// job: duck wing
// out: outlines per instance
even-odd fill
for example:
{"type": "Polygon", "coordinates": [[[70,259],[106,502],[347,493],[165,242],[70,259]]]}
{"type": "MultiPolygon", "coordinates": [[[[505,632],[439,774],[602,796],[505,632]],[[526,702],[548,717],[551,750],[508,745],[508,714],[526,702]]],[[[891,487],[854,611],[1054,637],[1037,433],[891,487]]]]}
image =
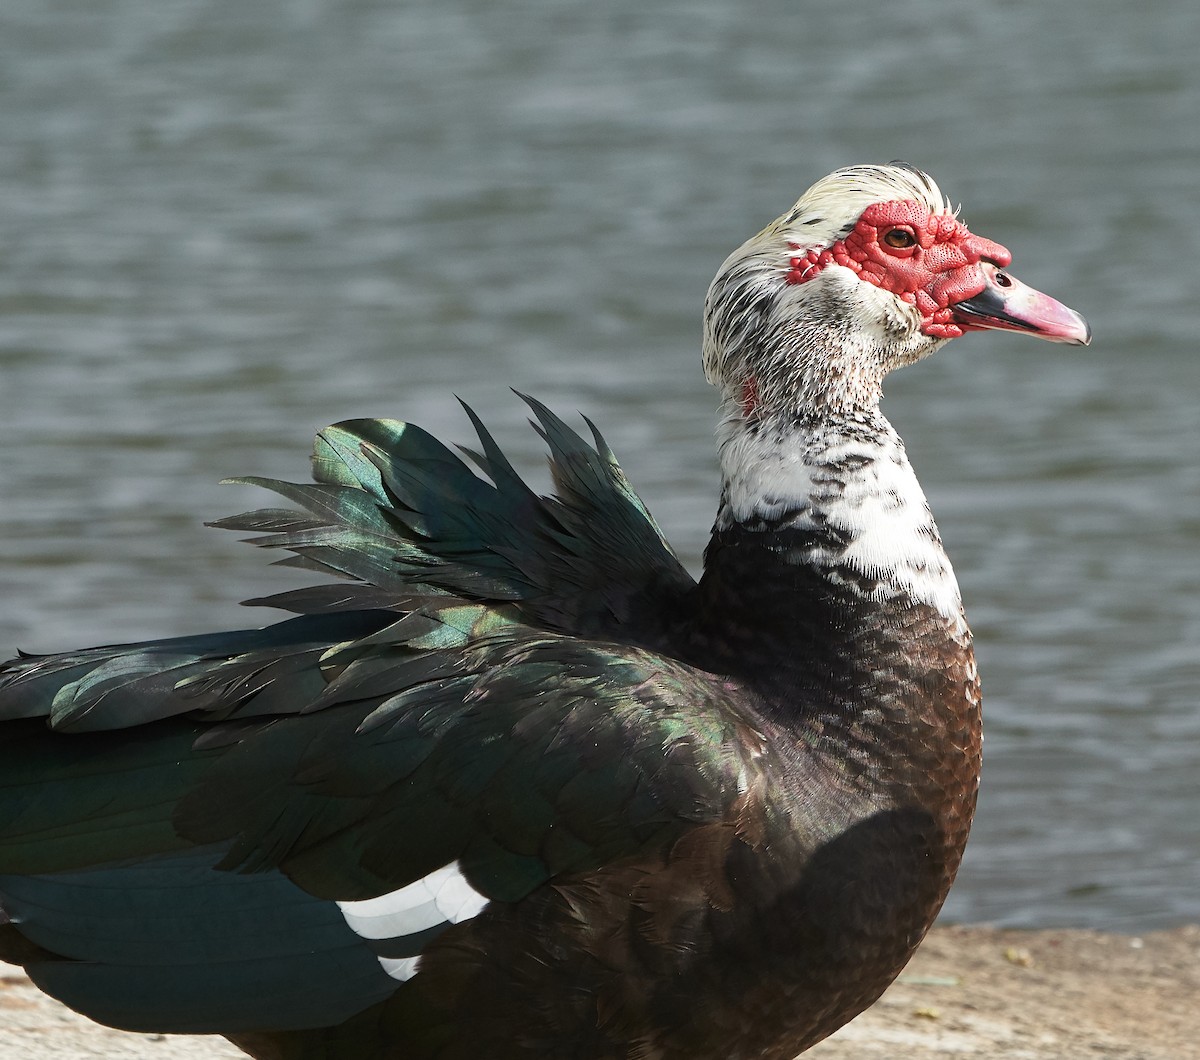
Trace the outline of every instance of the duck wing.
{"type": "Polygon", "coordinates": [[[556,1041],[575,1020],[600,1042],[629,1032],[596,1019],[607,992],[621,1011],[637,1012],[625,994],[657,962],[698,953],[706,912],[728,904],[727,856],[731,843],[751,841],[751,801],[764,790],[765,741],[719,679],[649,650],[533,629],[510,612],[442,596],[402,615],[387,611],[303,616],[270,628],[16,660],[0,678],[0,907],[0,956],[21,961],[42,989],[100,1021],[131,1029],[327,1037],[363,1029],[353,1049],[311,1055],[372,1057],[389,1042],[423,1056],[419,1042],[469,1022],[477,1008],[534,1004],[521,1018],[556,1041]]]}

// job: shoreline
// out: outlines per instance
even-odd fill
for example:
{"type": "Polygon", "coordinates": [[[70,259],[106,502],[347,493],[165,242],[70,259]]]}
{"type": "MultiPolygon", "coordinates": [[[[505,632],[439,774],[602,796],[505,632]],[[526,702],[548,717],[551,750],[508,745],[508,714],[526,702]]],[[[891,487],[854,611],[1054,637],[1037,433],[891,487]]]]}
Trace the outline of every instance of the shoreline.
{"type": "MultiPolygon", "coordinates": [[[[977,1060],[1082,1060],[1101,1056],[1114,1060],[1200,1060],[1200,924],[1135,937],[1081,929],[1018,930],[976,926],[935,927],[898,980],[870,1010],[803,1055],[817,1060],[941,1060],[959,1055],[977,1060]]],[[[0,964],[0,1056],[32,1060],[86,1060],[99,1057],[144,1060],[234,1060],[245,1055],[219,1037],[129,1034],[96,1025],[40,993],[16,966],[0,964]]]]}
{"type": "Polygon", "coordinates": [[[803,1056],[815,1060],[940,1060],[957,1055],[982,1060],[1200,1060],[1200,924],[1133,936],[1086,929],[1001,930],[987,926],[934,927],[900,977],[873,1007],[803,1056]]]}

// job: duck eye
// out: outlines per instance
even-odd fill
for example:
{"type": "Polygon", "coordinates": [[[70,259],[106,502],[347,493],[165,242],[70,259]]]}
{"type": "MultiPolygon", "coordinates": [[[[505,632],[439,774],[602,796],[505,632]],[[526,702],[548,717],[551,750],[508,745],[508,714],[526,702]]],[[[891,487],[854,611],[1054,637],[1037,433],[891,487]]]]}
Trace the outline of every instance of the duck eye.
{"type": "Polygon", "coordinates": [[[912,232],[902,228],[893,228],[884,234],[883,241],[889,246],[898,249],[903,249],[912,247],[917,243],[916,239],[912,232]]]}

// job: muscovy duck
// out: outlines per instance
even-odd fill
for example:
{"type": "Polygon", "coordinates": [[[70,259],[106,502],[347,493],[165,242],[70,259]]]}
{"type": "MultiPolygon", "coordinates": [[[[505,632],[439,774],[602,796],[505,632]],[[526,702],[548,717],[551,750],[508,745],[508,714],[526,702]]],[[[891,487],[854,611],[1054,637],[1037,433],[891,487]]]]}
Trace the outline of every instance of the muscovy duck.
{"type": "Polygon", "coordinates": [[[960,862],[975,804],[981,744],[979,683],[957,585],[902,442],[878,408],[883,377],[967,331],[992,327],[1080,345],[1090,340],[1083,318],[1007,274],[1009,251],[968,231],[928,175],[896,162],[837,170],[722,264],[705,302],[704,370],[720,391],[721,505],[698,584],[684,571],[598,433],[590,445],[536,400],[527,399],[550,451],[556,496],[532,494],[472,413],[480,445],[466,454],[486,479],[418,427],[380,419],[340,423],[317,435],[312,486],[254,479],[298,507],[262,510],[220,522],[341,581],[258,600],[296,615],[271,627],[14,659],[0,674],[0,956],[23,964],[40,988],[101,1022],[136,1030],[220,1033],[262,1060],[566,1057],[570,1058],[792,1058],[873,1003],[909,958],[941,906],[960,862]]]}

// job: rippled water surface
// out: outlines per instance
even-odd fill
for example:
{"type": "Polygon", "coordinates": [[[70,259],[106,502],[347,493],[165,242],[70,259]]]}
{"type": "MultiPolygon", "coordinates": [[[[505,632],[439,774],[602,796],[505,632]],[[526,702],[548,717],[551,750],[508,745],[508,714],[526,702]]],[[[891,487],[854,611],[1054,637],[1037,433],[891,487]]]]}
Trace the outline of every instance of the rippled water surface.
{"type": "Polygon", "coordinates": [[[261,622],[235,601],[293,583],[231,537],[200,525],[262,499],[217,481],[237,472],[303,477],[311,432],[334,419],[369,414],[409,417],[453,440],[468,436],[454,393],[480,409],[522,468],[541,476],[540,451],[509,385],[596,419],[686,561],[696,567],[715,505],[712,405],[698,366],[698,318],[705,288],[722,257],[833,166],[904,156],[932,171],[975,229],[1014,250],[1014,272],[1086,313],[1097,338],[1086,352],[1001,336],[972,336],[891,381],[886,409],[905,436],[961,578],[984,672],[988,736],[981,814],[947,917],[1027,925],[1084,924],[1135,930],[1200,918],[1200,362],[1197,346],[1200,7],[1187,0],[1141,6],[1094,0],[1083,20],[1073,4],[881,5],[869,19],[860,5],[612,0],[606,4],[420,0],[400,4],[219,0],[9,0],[0,26],[0,646],[42,650],[261,622]]]}

